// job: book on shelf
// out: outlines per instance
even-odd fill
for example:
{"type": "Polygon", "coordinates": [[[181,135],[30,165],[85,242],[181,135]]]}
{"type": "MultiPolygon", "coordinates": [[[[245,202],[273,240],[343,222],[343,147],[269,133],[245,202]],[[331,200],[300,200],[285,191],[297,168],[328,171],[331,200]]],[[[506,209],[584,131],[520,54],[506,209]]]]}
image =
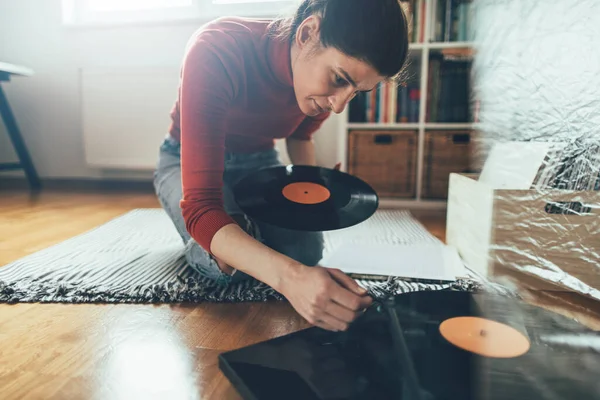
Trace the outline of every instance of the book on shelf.
{"type": "Polygon", "coordinates": [[[419,119],[420,95],[420,90],[419,83],[399,84],[393,81],[387,81],[379,84],[375,89],[370,92],[361,92],[352,100],[349,106],[349,123],[417,123],[419,119]]]}
{"type": "Polygon", "coordinates": [[[442,52],[431,54],[429,62],[426,109],[426,121],[436,123],[467,123],[473,120],[471,109],[471,92],[470,75],[472,60],[469,56],[458,55],[454,52],[448,53],[442,52]]]}
{"type": "Polygon", "coordinates": [[[472,0],[403,0],[399,2],[403,8],[407,18],[409,34],[409,42],[414,43],[423,43],[425,40],[425,16],[427,12],[426,1],[431,2],[431,14],[433,19],[430,23],[428,35],[430,42],[451,42],[456,41],[463,42],[472,40],[470,31],[472,18],[472,0]]]}
{"type": "Polygon", "coordinates": [[[425,25],[425,21],[424,19],[426,11],[426,7],[425,0],[404,0],[400,2],[406,15],[408,24],[409,36],[409,42],[414,43],[420,43],[424,42],[425,25]]]}
{"type": "Polygon", "coordinates": [[[431,28],[429,37],[431,42],[452,42],[457,41],[462,42],[471,40],[470,30],[472,17],[471,7],[472,8],[471,0],[432,0],[432,13],[433,19],[430,25],[431,28]]]}

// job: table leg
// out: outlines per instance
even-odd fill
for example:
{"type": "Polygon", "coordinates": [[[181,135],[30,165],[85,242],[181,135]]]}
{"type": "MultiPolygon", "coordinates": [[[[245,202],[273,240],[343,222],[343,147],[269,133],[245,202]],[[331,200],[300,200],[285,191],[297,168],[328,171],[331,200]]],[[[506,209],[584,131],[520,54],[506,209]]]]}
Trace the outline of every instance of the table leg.
{"type": "Polygon", "coordinates": [[[8,102],[8,100],[0,84],[0,114],[3,120],[12,143],[19,159],[21,167],[24,171],[28,180],[31,189],[38,190],[41,188],[41,183],[26,146],[23,140],[17,124],[8,102]]]}

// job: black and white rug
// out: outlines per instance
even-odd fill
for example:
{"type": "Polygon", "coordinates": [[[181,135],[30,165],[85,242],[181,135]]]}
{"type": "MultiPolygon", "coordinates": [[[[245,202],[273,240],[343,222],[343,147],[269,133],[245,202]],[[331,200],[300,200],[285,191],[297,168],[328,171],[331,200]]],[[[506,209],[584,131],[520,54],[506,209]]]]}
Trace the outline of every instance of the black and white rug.
{"type": "MultiPolygon", "coordinates": [[[[0,302],[128,303],[229,302],[283,300],[282,296],[270,287],[254,279],[227,287],[218,286],[188,268],[184,259],[182,242],[170,220],[162,209],[136,209],[92,230],[16,261],[0,268],[0,302]]],[[[348,241],[368,240],[404,244],[431,242],[439,242],[409,212],[380,210],[367,221],[350,228],[325,234],[325,253],[348,241]]],[[[414,291],[447,289],[470,290],[479,285],[473,281],[461,281],[444,284],[426,284],[395,279],[386,282],[378,281],[358,281],[362,286],[379,296],[414,291]]]]}

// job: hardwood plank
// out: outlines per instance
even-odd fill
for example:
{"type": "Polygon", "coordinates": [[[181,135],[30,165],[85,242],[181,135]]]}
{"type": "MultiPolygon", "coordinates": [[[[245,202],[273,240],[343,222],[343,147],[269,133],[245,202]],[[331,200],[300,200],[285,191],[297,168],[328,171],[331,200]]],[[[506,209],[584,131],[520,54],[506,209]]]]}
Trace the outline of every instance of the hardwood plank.
{"type": "MultiPolygon", "coordinates": [[[[166,398],[239,399],[238,395],[218,368],[217,357],[221,352],[283,335],[309,326],[288,303],[282,302],[239,304],[113,305],[79,304],[28,304],[0,305],[0,389],[5,399],[18,398],[89,398],[92,394],[100,398],[166,398]]],[[[152,194],[126,193],[74,193],[44,192],[33,201],[26,193],[3,192],[0,201],[0,266],[89,230],[135,208],[160,207],[152,194]]]]}
{"type": "MultiPolygon", "coordinates": [[[[109,305],[95,304],[32,304],[0,305],[0,391],[2,399],[128,398],[211,399],[240,399],[238,395],[218,368],[217,357],[221,352],[287,334],[309,326],[286,301],[265,303],[140,305],[130,304],[109,305]]],[[[134,208],[159,207],[153,194],[44,192],[32,202],[25,192],[1,192],[0,199],[0,266],[95,227],[134,208]]],[[[444,241],[445,235],[445,213],[437,211],[414,211],[415,216],[435,235],[444,241]]]]}

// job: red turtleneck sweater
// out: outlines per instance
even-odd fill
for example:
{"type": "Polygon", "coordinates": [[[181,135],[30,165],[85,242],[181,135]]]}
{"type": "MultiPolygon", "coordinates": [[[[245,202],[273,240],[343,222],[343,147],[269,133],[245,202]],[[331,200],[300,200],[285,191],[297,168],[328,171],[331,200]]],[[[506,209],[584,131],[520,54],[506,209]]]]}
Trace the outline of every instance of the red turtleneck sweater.
{"type": "Polygon", "coordinates": [[[291,137],[302,140],[310,140],[312,135],[330,114],[325,114],[312,118],[305,116],[298,107],[294,93],[289,41],[271,37],[267,32],[269,21],[234,18],[223,18],[203,26],[188,43],[181,72],[179,96],[172,112],[171,137],[181,141],[181,159],[183,196],[181,207],[188,232],[204,249],[210,252],[210,244],[215,233],[224,226],[236,222],[224,212],[222,190],[225,152],[246,153],[267,150],[274,146],[274,139],[291,137]]]}

